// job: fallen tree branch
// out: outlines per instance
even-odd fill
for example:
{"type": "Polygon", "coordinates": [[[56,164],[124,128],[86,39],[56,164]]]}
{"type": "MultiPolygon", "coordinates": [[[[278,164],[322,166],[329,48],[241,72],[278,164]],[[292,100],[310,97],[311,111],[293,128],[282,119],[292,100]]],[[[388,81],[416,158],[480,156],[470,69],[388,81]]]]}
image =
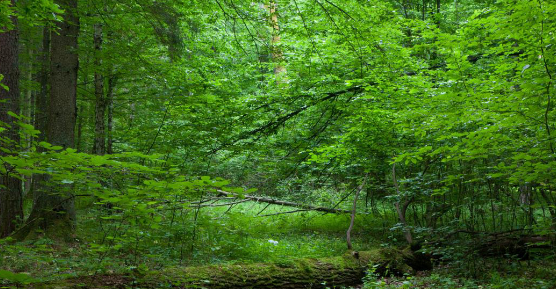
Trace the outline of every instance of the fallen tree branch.
{"type": "Polygon", "coordinates": [[[284,214],[288,214],[302,212],[310,211],[312,210],[304,209],[300,209],[298,210],[283,212],[281,212],[269,214],[258,216],[259,217],[264,217],[280,215],[284,214]]]}
{"type": "Polygon", "coordinates": [[[228,203],[220,204],[211,204],[201,205],[203,204],[193,206],[189,206],[190,208],[194,208],[215,207],[219,207],[230,206],[242,203],[248,202],[251,200],[241,200],[237,201],[228,203]]]}
{"type": "Polygon", "coordinates": [[[296,203],[287,201],[283,201],[270,198],[262,197],[247,195],[243,195],[241,196],[237,194],[221,190],[217,190],[218,193],[220,193],[220,196],[234,196],[241,199],[241,198],[259,202],[264,203],[276,205],[292,207],[314,211],[318,211],[322,212],[338,214],[343,213],[352,213],[348,210],[325,208],[327,207],[321,207],[304,204],[296,203]]]}
{"type": "Polygon", "coordinates": [[[215,198],[211,198],[200,201],[190,202],[190,204],[203,204],[209,202],[213,202],[225,200],[233,200],[238,199],[235,197],[213,197],[215,198]]]}

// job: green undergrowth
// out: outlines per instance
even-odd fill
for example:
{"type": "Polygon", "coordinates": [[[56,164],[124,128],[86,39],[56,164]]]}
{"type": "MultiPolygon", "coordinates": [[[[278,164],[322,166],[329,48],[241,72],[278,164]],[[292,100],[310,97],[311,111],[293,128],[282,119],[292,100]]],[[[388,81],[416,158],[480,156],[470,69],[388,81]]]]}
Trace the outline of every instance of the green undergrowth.
{"type": "MultiPolygon", "coordinates": [[[[148,230],[138,228],[131,223],[106,220],[97,216],[107,214],[97,207],[86,210],[78,217],[78,231],[74,237],[75,243],[61,244],[47,238],[37,240],[14,243],[4,240],[0,244],[0,268],[11,272],[24,273],[44,281],[84,275],[123,273],[157,270],[173,266],[191,266],[230,263],[248,263],[259,262],[285,264],[297,258],[317,258],[343,255],[346,250],[345,233],[349,224],[349,216],[308,212],[263,216],[287,211],[288,207],[270,206],[263,211],[267,204],[244,203],[234,206],[230,211],[228,206],[203,208],[195,217],[195,210],[180,213],[170,212],[165,216],[154,218],[148,230]]],[[[367,250],[378,247],[380,242],[389,231],[390,224],[383,223],[380,218],[362,214],[357,217],[352,235],[355,250],[367,250]]]]}
{"type": "Polygon", "coordinates": [[[474,270],[463,275],[460,269],[451,265],[439,266],[430,272],[419,272],[414,276],[379,278],[371,270],[370,274],[365,277],[365,284],[362,289],[451,289],[455,288],[478,289],[556,289],[556,258],[537,260],[521,261],[497,258],[481,259],[477,260],[480,265],[474,270]],[[472,272],[474,276],[467,276],[472,272]]]}

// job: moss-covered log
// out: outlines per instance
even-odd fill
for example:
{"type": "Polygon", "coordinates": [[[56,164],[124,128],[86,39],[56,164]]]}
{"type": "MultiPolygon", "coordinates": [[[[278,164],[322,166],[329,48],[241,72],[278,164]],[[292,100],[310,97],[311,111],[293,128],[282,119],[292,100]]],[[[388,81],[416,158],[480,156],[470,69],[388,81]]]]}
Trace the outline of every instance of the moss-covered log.
{"type": "Polygon", "coordinates": [[[412,271],[411,267],[407,265],[409,260],[413,260],[413,256],[410,252],[396,249],[380,249],[351,255],[347,252],[344,256],[316,259],[303,259],[273,263],[233,264],[191,267],[180,267],[170,268],[160,271],[155,271],[144,274],[91,276],[64,280],[55,282],[30,285],[26,288],[50,288],[54,289],[79,288],[187,288],[232,289],[237,288],[268,289],[281,288],[285,289],[310,288],[321,288],[337,286],[350,286],[362,283],[362,279],[369,268],[373,268],[374,272],[382,275],[391,274],[400,275],[412,271]]]}

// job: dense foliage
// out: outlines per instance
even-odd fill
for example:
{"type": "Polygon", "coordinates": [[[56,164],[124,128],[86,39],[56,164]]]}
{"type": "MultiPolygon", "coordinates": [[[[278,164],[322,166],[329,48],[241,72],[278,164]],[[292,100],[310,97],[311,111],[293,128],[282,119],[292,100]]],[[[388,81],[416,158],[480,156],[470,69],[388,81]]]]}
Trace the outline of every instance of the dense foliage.
{"type": "MultiPolygon", "coordinates": [[[[192,1],[110,0],[0,0],[0,52],[8,50],[8,45],[19,52],[16,62],[0,54],[0,64],[19,63],[11,70],[0,70],[0,203],[0,251],[0,277],[21,284],[38,281],[11,272],[59,272],[59,276],[153,269],[163,266],[236,260],[281,262],[297,256],[318,257],[342,254],[344,233],[350,222],[349,214],[325,215],[311,211],[316,207],[357,212],[354,235],[357,250],[380,246],[409,245],[452,267],[457,274],[475,278],[481,271],[475,264],[477,256],[514,257],[553,260],[556,231],[556,104],[556,2],[544,0],[398,0],[369,1],[347,0],[192,1]],[[257,199],[262,196],[298,206],[292,210],[257,199]],[[69,76],[61,78],[55,73],[65,64],[69,76]],[[69,249],[55,247],[62,242],[72,244],[69,249]],[[68,124],[59,115],[75,116],[68,124]],[[63,129],[70,140],[58,136],[63,129]],[[60,103],[57,94],[69,96],[60,103]],[[69,81],[74,68],[76,83],[69,81]],[[39,258],[38,266],[28,261],[39,258]]],[[[397,288],[476,286],[483,281],[446,278],[436,273],[420,281],[392,280],[397,288]]],[[[387,288],[385,284],[368,279],[364,288],[387,288]]],[[[541,280],[552,273],[542,272],[536,288],[554,286],[541,280]]],[[[38,278],[53,278],[52,274],[32,274],[38,278]]]]}

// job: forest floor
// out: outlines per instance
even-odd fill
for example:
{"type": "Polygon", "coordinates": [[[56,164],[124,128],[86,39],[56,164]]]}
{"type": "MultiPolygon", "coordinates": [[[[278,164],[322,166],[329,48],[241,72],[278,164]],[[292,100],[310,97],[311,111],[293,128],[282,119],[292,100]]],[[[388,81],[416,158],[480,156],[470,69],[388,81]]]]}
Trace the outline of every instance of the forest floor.
{"type": "MultiPolygon", "coordinates": [[[[187,228],[188,232],[183,239],[163,238],[163,233],[138,239],[127,237],[126,232],[114,233],[106,225],[100,230],[98,212],[92,211],[80,216],[75,242],[70,244],[62,244],[49,239],[11,244],[7,242],[0,243],[0,269],[18,273],[23,277],[22,283],[51,281],[69,278],[89,278],[93,275],[116,277],[175,266],[193,266],[213,264],[248,263],[281,263],[298,258],[319,258],[343,255],[346,251],[345,232],[349,223],[349,216],[309,212],[273,215],[286,209],[278,207],[267,208],[263,214],[258,214],[266,206],[259,204],[239,204],[229,211],[227,207],[205,208],[187,228]]],[[[440,265],[431,272],[419,272],[413,276],[379,278],[370,272],[361,288],[369,289],[380,288],[524,288],[545,289],[556,288],[556,259],[520,261],[509,259],[465,259],[440,265]]],[[[402,244],[395,237],[397,232],[390,230],[395,224],[395,216],[384,215],[379,213],[358,216],[353,235],[354,249],[362,251],[402,244]]]]}
{"type": "Polygon", "coordinates": [[[365,285],[360,287],[366,289],[388,289],[399,288],[403,289],[407,288],[424,289],[450,289],[454,288],[481,289],[552,289],[556,288],[556,262],[554,259],[550,260],[537,260],[521,261],[498,258],[496,259],[477,259],[475,264],[454,264],[438,266],[432,271],[422,272],[417,272],[414,276],[379,278],[370,278],[366,281],[365,285]]]}

